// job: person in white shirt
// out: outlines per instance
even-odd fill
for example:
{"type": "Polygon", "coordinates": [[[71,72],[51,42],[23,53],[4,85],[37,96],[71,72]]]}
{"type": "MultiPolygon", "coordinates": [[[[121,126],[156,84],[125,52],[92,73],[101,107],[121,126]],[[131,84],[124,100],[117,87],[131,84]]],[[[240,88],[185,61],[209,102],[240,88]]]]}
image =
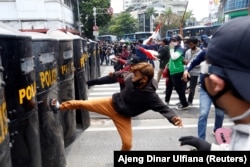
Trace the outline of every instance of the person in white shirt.
{"type": "MultiPolygon", "coordinates": [[[[185,64],[187,64],[187,68],[193,60],[201,53],[202,49],[201,50],[198,46],[197,48],[198,40],[196,37],[190,37],[187,41],[188,44],[190,49],[187,50],[185,54],[185,64]]],[[[188,101],[189,105],[192,105],[194,96],[195,95],[195,91],[198,80],[198,78],[200,74],[200,67],[201,66],[197,65],[188,73],[190,73],[189,84],[189,90],[188,101]]]]}

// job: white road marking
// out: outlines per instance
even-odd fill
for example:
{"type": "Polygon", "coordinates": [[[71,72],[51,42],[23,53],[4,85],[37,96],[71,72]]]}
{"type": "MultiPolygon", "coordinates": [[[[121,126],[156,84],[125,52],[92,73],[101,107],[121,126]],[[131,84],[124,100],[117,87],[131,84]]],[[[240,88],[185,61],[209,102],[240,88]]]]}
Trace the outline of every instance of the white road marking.
{"type": "MultiPolygon", "coordinates": [[[[167,129],[173,129],[180,128],[172,125],[167,125],[165,126],[144,126],[136,127],[132,127],[133,130],[150,130],[167,129]]],[[[86,131],[90,132],[99,131],[115,131],[117,130],[116,127],[105,127],[99,128],[93,127],[89,127],[86,131]]],[[[197,128],[197,124],[188,124],[190,125],[186,125],[182,128],[197,128]]],[[[232,123],[223,123],[223,127],[226,126],[231,126],[234,124],[232,123]]],[[[207,127],[213,127],[214,125],[214,123],[209,123],[208,122],[207,127]]]]}

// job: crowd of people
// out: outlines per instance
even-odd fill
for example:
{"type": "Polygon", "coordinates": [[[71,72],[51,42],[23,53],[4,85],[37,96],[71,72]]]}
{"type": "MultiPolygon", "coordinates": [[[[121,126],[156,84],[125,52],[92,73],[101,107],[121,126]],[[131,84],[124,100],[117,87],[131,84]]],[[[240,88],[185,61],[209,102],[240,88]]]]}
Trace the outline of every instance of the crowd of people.
{"type": "Polygon", "coordinates": [[[132,139],[131,118],[149,110],[153,110],[161,114],[168,119],[169,122],[176,126],[182,127],[182,120],[176,113],[174,109],[169,107],[172,91],[175,90],[179,97],[179,103],[175,105],[177,110],[186,110],[192,105],[197,85],[200,87],[200,112],[198,120],[197,137],[193,136],[184,136],[179,139],[181,145],[190,145],[194,147],[198,150],[216,150],[220,149],[233,150],[250,150],[250,89],[247,88],[250,84],[250,58],[248,55],[250,51],[248,46],[239,44],[242,43],[247,44],[250,40],[250,17],[235,19],[223,25],[216,31],[211,39],[202,37],[183,37],[180,35],[174,35],[170,40],[164,39],[153,43],[152,36],[146,44],[141,40],[128,46],[128,44],[101,45],[101,66],[106,59],[106,66],[110,63],[109,55],[114,54],[112,60],[114,67],[114,71],[107,76],[101,77],[94,81],[87,81],[92,85],[119,82],[121,86],[120,92],[114,94],[110,97],[91,100],[71,100],[59,104],[56,99],[52,100],[51,106],[55,110],[75,109],[80,108],[106,115],[113,120],[122,140],[122,145],[121,150],[130,150],[132,146],[132,139]],[[206,140],[206,129],[208,116],[212,102],[215,107],[215,120],[213,133],[223,125],[224,114],[226,113],[235,124],[232,128],[233,132],[231,143],[222,145],[209,144],[206,140]],[[156,92],[159,82],[165,69],[169,71],[168,82],[166,82],[165,102],[161,100],[156,92]],[[154,60],[159,60],[159,70],[156,81],[154,78],[154,60]],[[157,50],[159,54],[155,55],[148,50],[157,50]],[[187,99],[186,95],[187,86],[189,90],[187,99]],[[121,64],[120,68],[116,68],[117,64],[121,64]]]}

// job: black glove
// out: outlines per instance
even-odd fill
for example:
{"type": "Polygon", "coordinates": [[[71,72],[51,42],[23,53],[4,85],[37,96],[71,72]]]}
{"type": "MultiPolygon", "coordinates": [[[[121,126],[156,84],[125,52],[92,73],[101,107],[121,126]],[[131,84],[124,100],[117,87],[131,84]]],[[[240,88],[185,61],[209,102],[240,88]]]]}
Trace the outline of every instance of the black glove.
{"type": "Polygon", "coordinates": [[[183,145],[190,145],[196,148],[198,152],[199,151],[210,151],[211,147],[211,144],[204,140],[193,136],[186,136],[182,137],[179,139],[181,147],[183,145]]]}

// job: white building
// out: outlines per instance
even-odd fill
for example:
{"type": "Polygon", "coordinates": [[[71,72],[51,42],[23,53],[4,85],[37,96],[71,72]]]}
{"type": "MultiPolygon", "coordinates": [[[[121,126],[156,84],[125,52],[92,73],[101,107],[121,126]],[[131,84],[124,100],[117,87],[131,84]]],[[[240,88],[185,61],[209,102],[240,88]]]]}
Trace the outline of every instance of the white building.
{"type": "Polygon", "coordinates": [[[147,8],[154,8],[156,16],[157,15],[159,15],[164,12],[168,9],[171,9],[173,13],[174,13],[178,15],[183,15],[188,3],[188,0],[130,0],[130,5],[131,4],[127,9],[129,9],[130,13],[134,18],[139,20],[139,27],[140,31],[153,31],[153,25],[154,19],[155,18],[151,17],[148,19],[146,18],[146,14],[147,8]]]}
{"type": "Polygon", "coordinates": [[[76,6],[78,0],[0,0],[0,10],[2,14],[0,16],[0,21],[9,25],[16,29],[24,31],[47,32],[48,29],[57,29],[66,30],[75,33],[80,33],[76,29],[76,25],[74,21],[73,6],[76,6]]]}
{"type": "Polygon", "coordinates": [[[129,6],[132,6],[132,0],[123,0],[123,10],[127,9],[129,6]]]}
{"type": "Polygon", "coordinates": [[[130,7],[138,8],[142,6],[146,6],[154,4],[161,4],[165,5],[166,8],[171,8],[173,12],[179,14],[177,13],[184,12],[183,7],[184,9],[186,5],[188,1],[189,0],[123,0],[123,10],[125,10],[130,7]]]}

